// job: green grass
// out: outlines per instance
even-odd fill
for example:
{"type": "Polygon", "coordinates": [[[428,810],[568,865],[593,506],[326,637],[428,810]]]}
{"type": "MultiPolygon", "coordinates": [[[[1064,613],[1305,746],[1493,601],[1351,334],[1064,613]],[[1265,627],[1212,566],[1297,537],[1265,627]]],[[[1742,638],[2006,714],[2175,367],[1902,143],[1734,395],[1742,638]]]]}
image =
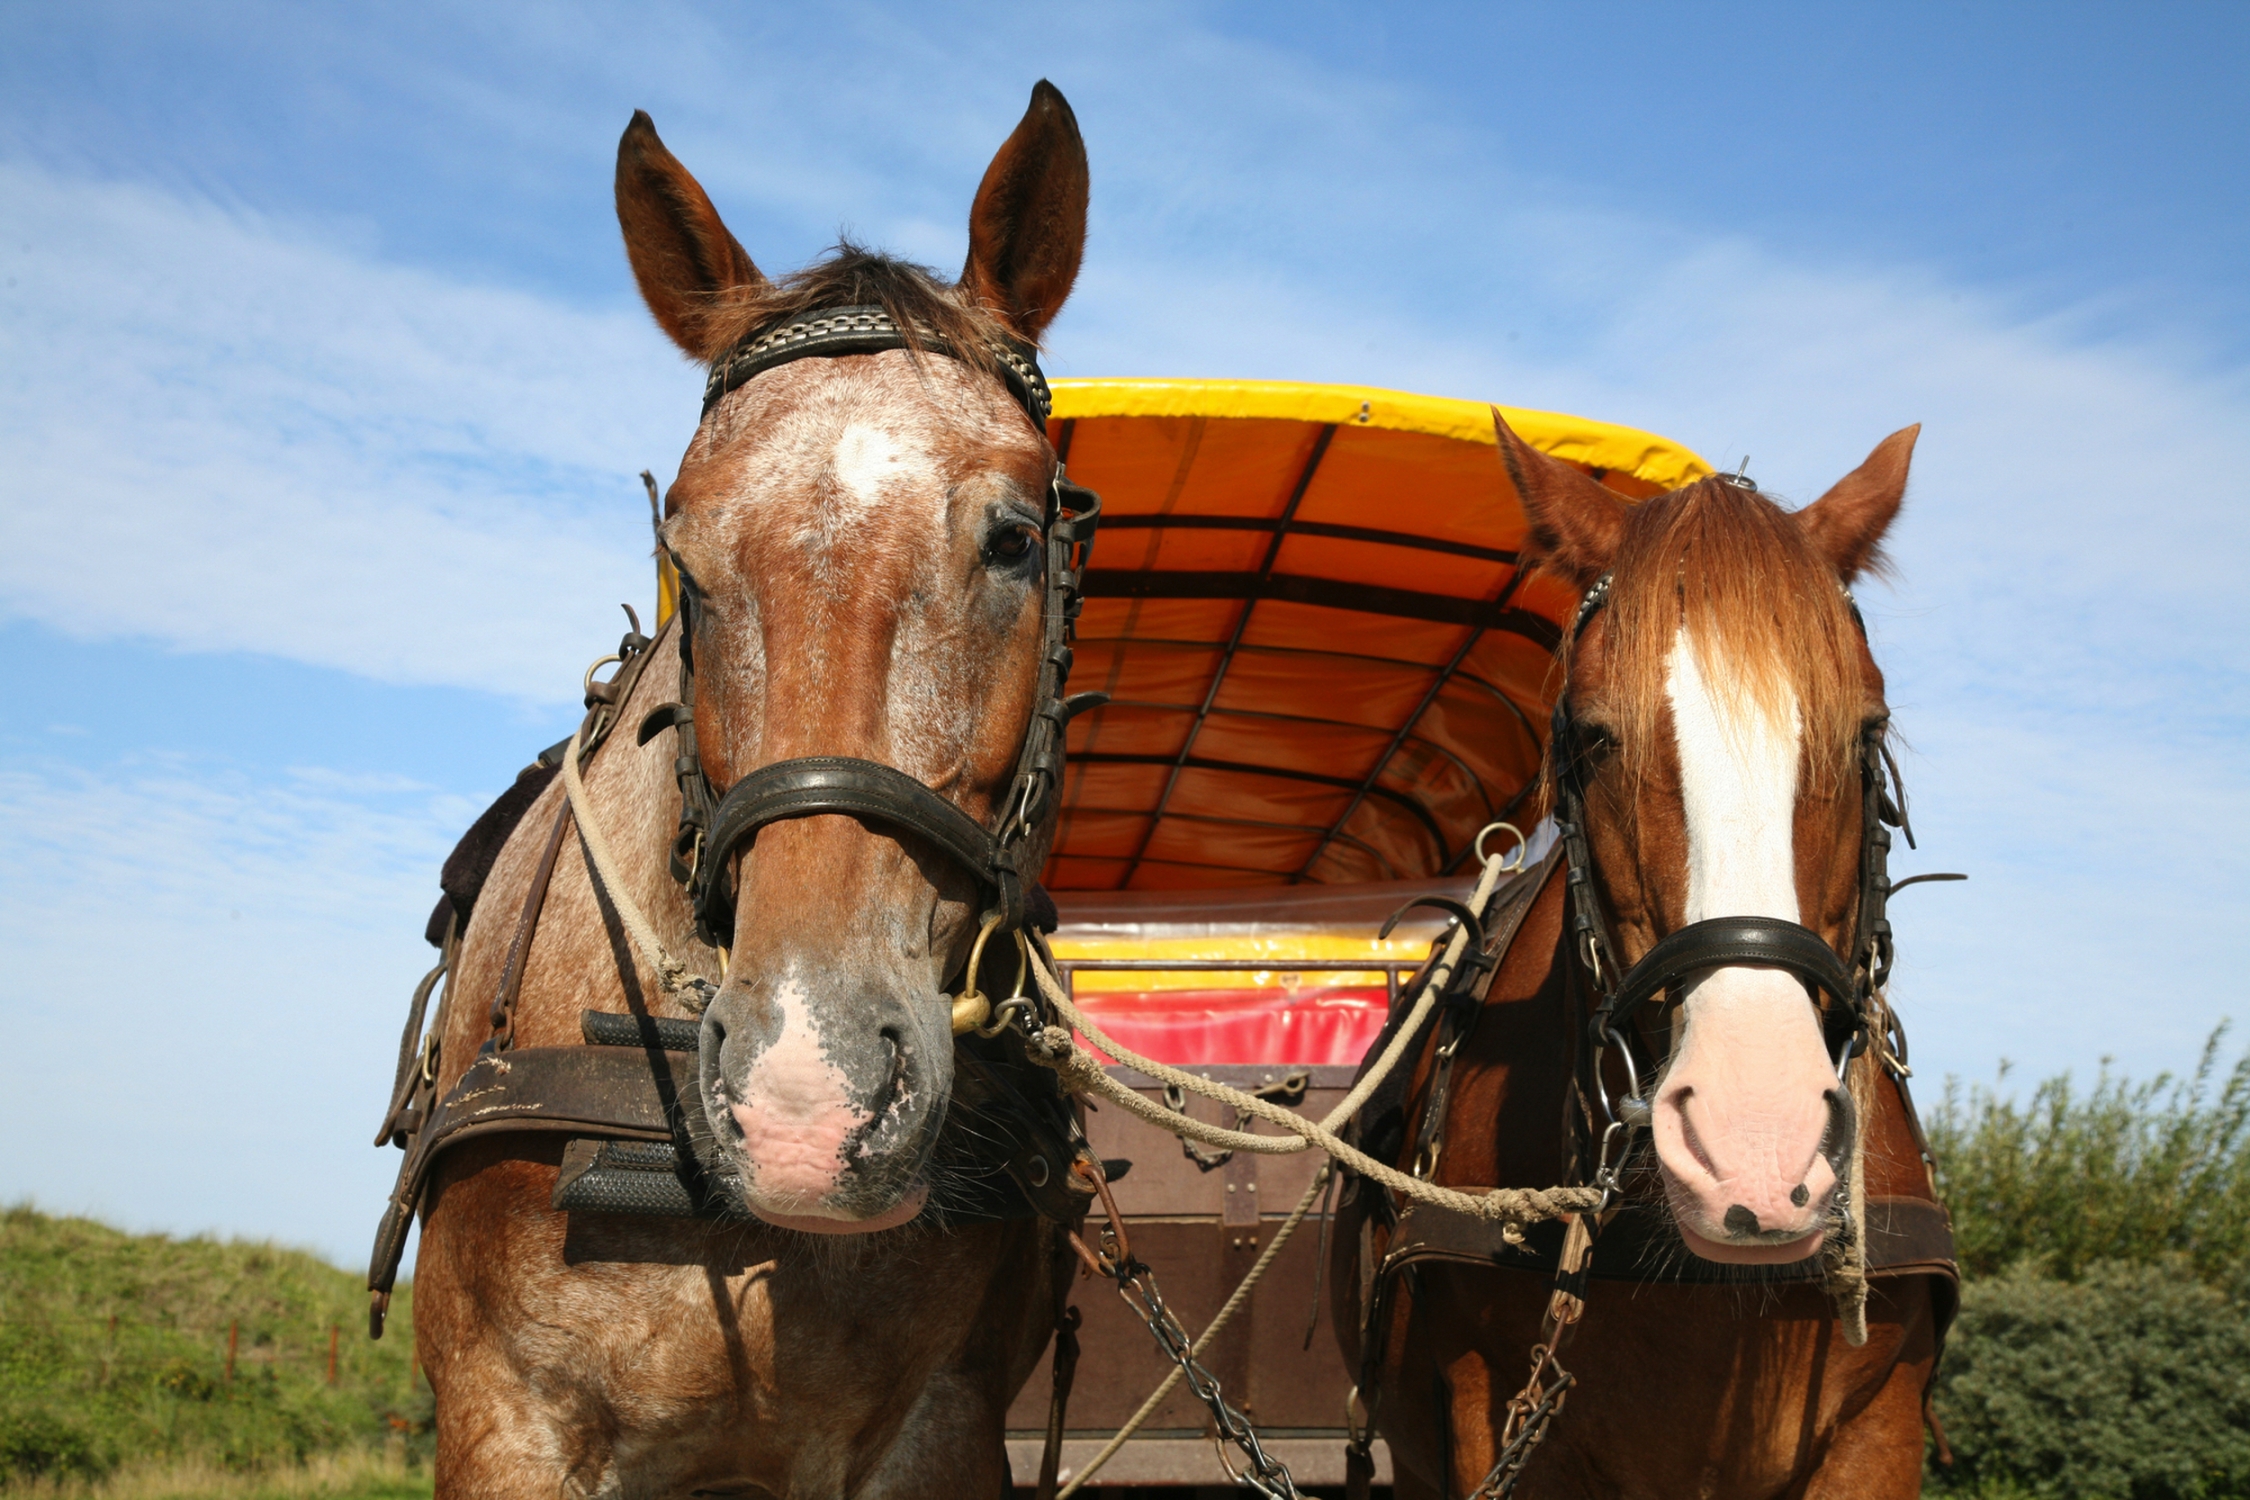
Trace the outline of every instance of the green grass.
{"type": "Polygon", "coordinates": [[[400,1457],[356,1449],[313,1458],[305,1463],[244,1472],[195,1461],[128,1465],[98,1480],[23,1481],[8,1493],[62,1500],[432,1500],[433,1480],[428,1467],[409,1467],[400,1457]]]}
{"type": "Polygon", "coordinates": [[[34,1479],[83,1481],[169,1469],[189,1474],[278,1475],[325,1455],[356,1455],[387,1447],[399,1459],[423,1446],[430,1397],[409,1375],[410,1288],[402,1288],[383,1342],[366,1339],[366,1294],[358,1278],[309,1253],[267,1244],[131,1235],[88,1220],[47,1216],[23,1205],[0,1211],[0,1486],[34,1479]],[[328,1380],[332,1328],[335,1332],[335,1382],[328,1380]]]}

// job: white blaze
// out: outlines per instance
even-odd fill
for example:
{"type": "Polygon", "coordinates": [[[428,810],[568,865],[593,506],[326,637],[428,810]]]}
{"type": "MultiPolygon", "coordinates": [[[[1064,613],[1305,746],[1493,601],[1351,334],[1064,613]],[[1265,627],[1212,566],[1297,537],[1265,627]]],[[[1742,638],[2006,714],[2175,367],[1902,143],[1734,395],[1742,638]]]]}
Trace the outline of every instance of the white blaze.
{"type": "Polygon", "coordinates": [[[935,472],[925,446],[904,443],[896,433],[857,421],[846,426],[834,445],[830,463],[838,486],[851,501],[863,509],[904,498],[897,492],[908,485],[942,501],[943,488],[934,484],[935,472]]]}
{"type": "Polygon", "coordinates": [[[1688,887],[1684,920],[1689,923],[1715,917],[1752,914],[1801,921],[1794,869],[1794,818],[1802,725],[1793,694],[1786,699],[1787,718],[1779,723],[1744,697],[1715,694],[1684,628],[1678,635],[1669,661],[1667,687],[1674,719],[1688,842],[1688,887]]]}
{"type": "MultiPolygon", "coordinates": [[[[1746,966],[1712,970],[1693,983],[1682,1006],[1683,1031],[1660,1090],[1653,1129],[1675,1218],[1709,1248],[1750,1246],[1753,1258],[1802,1255],[1819,1229],[1834,1177],[1818,1156],[1833,1077],[1815,1011],[1798,979],[1781,968],[1746,966]]],[[[1687,841],[1686,923],[1734,915],[1800,920],[1793,839],[1803,721],[1794,695],[1784,695],[1776,711],[1763,710],[1750,696],[1710,682],[1684,629],[1677,635],[1668,663],[1667,691],[1674,719],[1687,841]]]]}

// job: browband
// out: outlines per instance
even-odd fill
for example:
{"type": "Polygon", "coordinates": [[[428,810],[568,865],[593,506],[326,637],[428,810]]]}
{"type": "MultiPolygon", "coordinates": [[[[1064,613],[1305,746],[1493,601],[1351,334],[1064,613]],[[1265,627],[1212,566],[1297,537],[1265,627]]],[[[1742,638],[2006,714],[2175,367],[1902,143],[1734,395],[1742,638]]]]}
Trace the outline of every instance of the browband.
{"type": "MultiPolygon", "coordinates": [[[[848,355],[910,349],[961,358],[960,352],[944,339],[917,329],[912,339],[880,306],[855,306],[823,310],[760,329],[713,362],[702,405],[705,416],[728,393],[765,371],[803,357],[848,355]]],[[[1004,337],[988,346],[1000,376],[1034,423],[1044,431],[1052,411],[1052,395],[1030,344],[1004,337]]]]}

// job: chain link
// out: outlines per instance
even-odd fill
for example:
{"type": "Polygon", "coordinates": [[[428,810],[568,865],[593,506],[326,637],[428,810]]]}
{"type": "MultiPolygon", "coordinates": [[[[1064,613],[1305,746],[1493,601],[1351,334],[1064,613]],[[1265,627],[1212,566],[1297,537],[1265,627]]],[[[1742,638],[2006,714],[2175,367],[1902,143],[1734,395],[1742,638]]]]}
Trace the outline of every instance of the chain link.
{"type": "Polygon", "coordinates": [[[1539,1344],[1532,1349],[1532,1372],[1524,1388],[1508,1401],[1501,1434],[1501,1448],[1496,1464],[1467,1500],[1507,1500],[1512,1495],[1531,1456],[1547,1434],[1577,1379],[1557,1361],[1553,1344],[1539,1344]]]}
{"type": "Polygon", "coordinates": [[[1115,1278],[1121,1296],[1143,1320],[1165,1356],[1178,1366],[1193,1393],[1208,1408],[1215,1428],[1213,1439],[1221,1463],[1234,1481],[1272,1500],[1301,1500],[1286,1466],[1265,1451],[1249,1418],[1226,1401],[1217,1378],[1196,1358],[1191,1337],[1165,1304],[1149,1266],[1127,1253],[1119,1260],[1104,1256],[1108,1273],[1115,1278]],[[1231,1443],[1243,1456],[1247,1463],[1239,1469],[1228,1457],[1226,1445],[1231,1443]]]}

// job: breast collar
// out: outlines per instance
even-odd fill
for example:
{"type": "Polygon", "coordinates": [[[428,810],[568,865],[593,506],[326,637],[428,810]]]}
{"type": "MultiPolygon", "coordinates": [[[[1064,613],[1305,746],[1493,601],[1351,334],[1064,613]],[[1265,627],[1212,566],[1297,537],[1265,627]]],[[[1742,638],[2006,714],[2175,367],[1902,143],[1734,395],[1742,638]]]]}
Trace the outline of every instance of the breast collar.
{"type": "MultiPolygon", "coordinates": [[[[1573,949],[1592,976],[1597,999],[1588,1022],[1587,1044],[1579,1049],[1582,1091],[1607,1103],[1600,1081],[1600,1056],[1612,1042],[1623,1049],[1636,1103],[1644,1105],[1631,1046],[1630,1021],[1637,1007],[1714,968],[1746,965],[1779,968],[1797,977],[1821,1013],[1825,1040],[1840,1075],[1854,1052],[1876,1042],[1903,1066],[1903,1039],[1891,1036],[1888,1013],[1876,1000],[1891,971],[1895,948],[1886,903],[1894,887],[1886,872],[1894,827],[1914,843],[1883,721],[1866,726],[1859,740],[1863,811],[1859,897],[1850,948],[1840,957],[1819,933],[1800,923],[1767,916],[1724,916],[1692,923],[1664,937],[1628,966],[1597,889],[1585,825],[1584,780],[1567,678],[1553,709],[1550,740],[1558,833],[1565,852],[1573,949]],[[1886,1036],[1870,1036],[1879,1019],[1886,1036]],[[1819,1008],[1823,992],[1833,1003],[1819,1008]]],[[[1610,596],[1613,578],[1606,573],[1586,591],[1568,638],[1574,645],[1610,596]]],[[[1865,623],[1848,590],[1844,599],[1864,639],[1865,623]]]]}
{"type": "MultiPolygon", "coordinates": [[[[731,856],[767,824],[790,818],[840,813],[916,835],[975,878],[986,903],[984,918],[1006,931],[1023,927],[1026,887],[1038,872],[1017,866],[1026,839],[1048,814],[1062,775],[1066,726],[1072,717],[1107,700],[1102,692],[1063,696],[1072,663],[1071,633],[1082,604],[1080,582],[1100,515],[1099,495],[1069,481],[1057,461],[1044,514],[1045,579],[1038,693],[996,829],[989,829],[915,778],[880,762],[845,756],[804,756],[757,767],[720,794],[705,774],[695,734],[693,640],[702,602],[690,575],[681,571],[680,700],[657,708],[639,726],[641,744],[669,728],[679,735],[675,769],[683,800],[669,866],[691,896],[700,939],[717,947],[732,943],[736,909],[725,878],[731,856]]],[[[947,342],[918,329],[912,339],[881,307],[854,306],[812,312],[754,333],[713,362],[703,412],[757,375],[793,360],[910,349],[960,359],[947,342]]],[[[1052,398],[1031,345],[1008,339],[991,347],[996,372],[1043,436],[1052,398]]]]}

